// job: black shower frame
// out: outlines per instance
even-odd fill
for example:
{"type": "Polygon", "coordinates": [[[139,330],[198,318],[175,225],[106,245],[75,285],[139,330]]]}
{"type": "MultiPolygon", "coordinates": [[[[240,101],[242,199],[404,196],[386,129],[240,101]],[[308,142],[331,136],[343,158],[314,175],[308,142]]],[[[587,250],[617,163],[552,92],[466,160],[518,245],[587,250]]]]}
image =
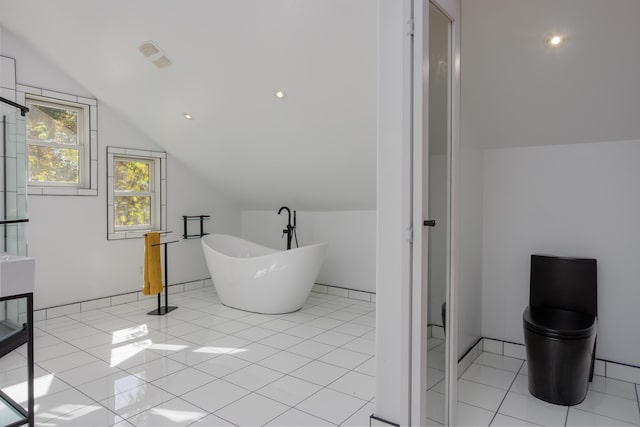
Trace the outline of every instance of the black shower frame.
{"type": "Polygon", "coordinates": [[[29,112],[29,108],[25,106],[19,104],[3,97],[0,97],[0,102],[7,104],[19,109],[21,112],[21,117],[25,117],[27,112],[29,112]]]}
{"type": "MultiPolygon", "coordinates": [[[[7,197],[6,186],[7,176],[6,153],[6,141],[7,137],[6,130],[7,123],[6,122],[6,115],[3,115],[2,119],[3,127],[3,153],[2,151],[3,159],[3,184],[5,187],[3,192],[4,204],[3,220],[0,220],[0,223],[3,227],[3,249],[5,253],[7,250],[7,225],[12,224],[29,222],[29,219],[23,219],[7,220],[7,197]]],[[[0,102],[7,104],[20,110],[22,117],[25,117],[27,112],[29,112],[29,108],[12,101],[3,97],[0,97],[0,102]]]]}

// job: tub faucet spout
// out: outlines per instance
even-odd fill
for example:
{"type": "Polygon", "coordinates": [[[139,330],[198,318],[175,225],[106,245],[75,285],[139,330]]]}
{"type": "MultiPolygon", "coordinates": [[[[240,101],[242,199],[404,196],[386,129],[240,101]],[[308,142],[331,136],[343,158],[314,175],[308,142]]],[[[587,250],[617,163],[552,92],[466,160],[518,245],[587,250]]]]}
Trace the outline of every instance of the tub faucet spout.
{"type": "Polygon", "coordinates": [[[286,210],[288,214],[288,223],[286,227],[283,231],[283,238],[286,233],[287,237],[287,250],[291,250],[291,244],[293,235],[293,231],[295,227],[296,226],[291,224],[291,211],[288,207],[284,206],[279,209],[278,214],[282,214],[280,213],[284,210],[286,210]]]}

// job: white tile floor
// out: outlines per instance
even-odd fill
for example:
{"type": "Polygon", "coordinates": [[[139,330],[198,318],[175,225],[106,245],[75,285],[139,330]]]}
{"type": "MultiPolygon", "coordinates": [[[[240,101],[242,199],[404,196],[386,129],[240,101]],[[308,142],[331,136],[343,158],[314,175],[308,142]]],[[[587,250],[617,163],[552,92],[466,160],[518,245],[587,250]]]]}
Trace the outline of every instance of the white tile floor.
{"type": "MultiPolygon", "coordinates": [[[[300,426],[368,426],[375,399],[375,304],[324,294],[312,293],[302,310],[293,314],[272,316],[249,313],[224,307],[210,287],[172,295],[172,302],[180,308],[166,316],[149,316],[145,313],[155,307],[155,299],[72,314],[37,323],[35,328],[36,384],[36,426],[216,426],[239,425],[300,426]]],[[[585,402],[570,408],[547,404],[531,397],[527,392],[526,363],[518,359],[483,352],[459,380],[459,425],[640,425],[638,399],[639,385],[596,376],[585,402]]],[[[26,402],[26,362],[22,348],[0,359],[0,388],[19,402],[26,402]]],[[[444,361],[442,340],[430,339],[429,404],[431,422],[442,422],[444,361]]]]}
{"type": "MultiPolygon", "coordinates": [[[[231,309],[222,305],[211,287],[172,295],[170,302],[180,308],[166,316],[150,316],[145,314],[156,305],[156,299],[82,312],[35,323],[36,385],[36,426],[153,426],[286,425],[290,426],[323,425],[369,426],[369,414],[374,412],[375,326],[375,304],[324,294],[312,293],[302,310],[293,314],[268,316],[231,309]]],[[[0,359],[0,387],[17,401],[26,402],[26,361],[23,347],[0,359]]]]}
{"type": "MultiPolygon", "coordinates": [[[[458,425],[506,426],[533,425],[556,426],[640,426],[639,384],[595,376],[584,402],[572,407],[561,406],[548,403],[532,397],[528,391],[527,366],[524,360],[499,355],[485,352],[481,354],[458,380],[458,425]]],[[[438,355],[444,352],[443,339],[429,338],[429,355],[435,362],[430,363],[428,401],[434,402],[427,407],[432,409],[429,415],[431,423],[438,425],[443,422],[444,388],[443,358],[438,355]]]]}

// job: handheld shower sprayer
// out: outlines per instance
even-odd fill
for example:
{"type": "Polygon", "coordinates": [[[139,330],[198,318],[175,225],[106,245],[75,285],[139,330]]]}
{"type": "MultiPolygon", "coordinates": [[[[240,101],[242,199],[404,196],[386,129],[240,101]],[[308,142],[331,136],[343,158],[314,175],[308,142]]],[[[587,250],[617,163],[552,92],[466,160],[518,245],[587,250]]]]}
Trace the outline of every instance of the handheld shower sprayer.
{"type": "Polygon", "coordinates": [[[297,211],[294,210],[293,219],[293,232],[295,239],[297,249],[299,246],[297,238],[296,223],[296,217],[297,211]]]}

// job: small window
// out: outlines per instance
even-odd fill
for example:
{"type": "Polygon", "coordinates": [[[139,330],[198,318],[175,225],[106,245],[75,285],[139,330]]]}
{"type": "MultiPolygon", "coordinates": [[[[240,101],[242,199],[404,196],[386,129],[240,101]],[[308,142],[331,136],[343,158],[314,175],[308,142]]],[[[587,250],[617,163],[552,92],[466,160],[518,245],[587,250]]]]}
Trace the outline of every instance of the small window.
{"type": "Polygon", "coordinates": [[[166,154],[162,153],[111,147],[107,147],[109,167],[108,172],[108,189],[109,193],[108,202],[108,239],[117,239],[141,237],[144,232],[152,230],[164,230],[163,219],[166,213],[165,180],[165,169],[166,154]]]}
{"type": "Polygon", "coordinates": [[[30,110],[27,117],[28,169],[28,185],[63,187],[90,188],[89,123],[89,106],[76,103],[29,96],[26,102],[30,110]]]}
{"type": "Polygon", "coordinates": [[[114,157],[114,187],[115,231],[139,229],[159,229],[158,196],[156,192],[155,160],[140,158],[114,157]]]}

